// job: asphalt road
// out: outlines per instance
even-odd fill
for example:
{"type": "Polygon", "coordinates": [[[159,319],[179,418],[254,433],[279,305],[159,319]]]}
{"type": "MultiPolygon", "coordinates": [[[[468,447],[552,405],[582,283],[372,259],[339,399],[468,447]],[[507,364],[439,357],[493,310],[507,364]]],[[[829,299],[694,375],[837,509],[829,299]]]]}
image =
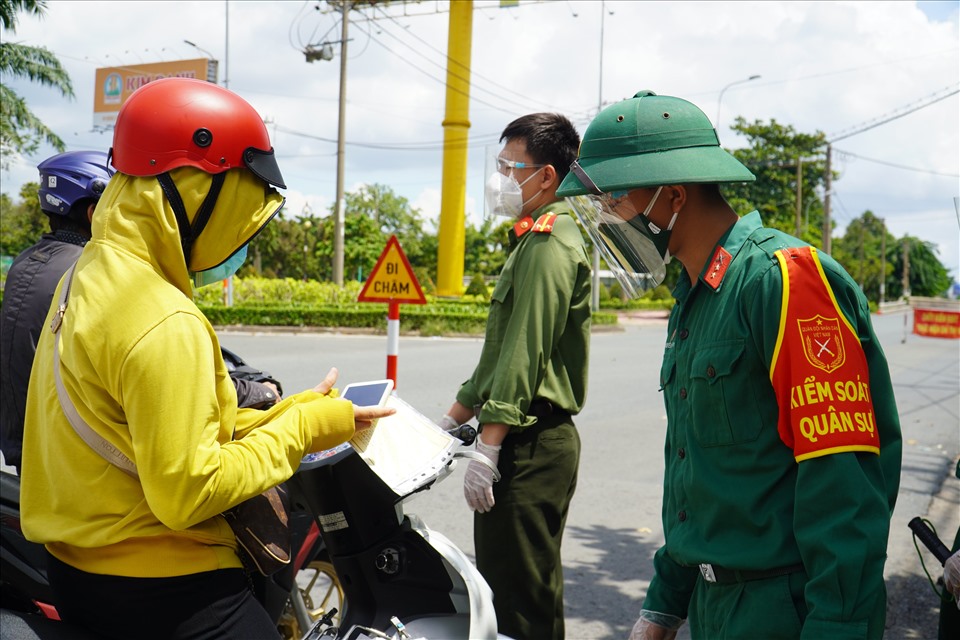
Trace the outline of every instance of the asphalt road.
{"type": "MultiPolygon", "coordinates": [[[[571,508],[564,541],[565,595],[568,639],[608,640],[627,638],[652,574],[651,556],[662,543],[660,516],[665,418],[657,383],[665,326],[664,321],[639,321],[616,331],[595,332],[591,344],[590,384],[586,408],[577,419],[583,445],[579,487],[571,508]]],[[[873,317],[890,365],[904,436],[903,474],[898,504],[893,518],[886,571],[889,605],[886,637],[893,640],[936,637],[936,600],[924,574],[906,524],[913,516],[925,516],[935,523],[948,545],[960,525],[960,481],[952,475],[960,448],[960,343],[909,335],[909,316],[901,314],[873,317]]],[[[333,365],[340,370],[340,384],[382,378],[386,368],[386,337],[343,333],[222,332],[222,343],[253,364],[276,375],[288,393],[313,387],[333,365]]],[[[430,417],[439,418],[449,406],[460,383],[469,375],[481,349],[480,339],[401,337],[398,362],[398,395],[430,417]]],[[[430,527],[443,533],[472,557],[472,516],[462,498],[463,465],[444,481],[406,503],[406,511],[420,515],[430,527]]],[[[933,577],[941,574],[931,555],[924,554],[933,577]]]]}
{"type": "MultiPolygon", "coordinates": [[[[665,419],[657,382],[665,325],[664,321],[644,321],[625,326],[623,331],[594,333],[591,344],[590,384],[586,408],[577,419],[583,445],[579,487],[569,515],[563,551],[568,639],[599,640],[627,638],[652,574],[651,556],[662,543],[660,516],[663,465],[662,448],[665,419]]],[[[906,523],[918,514],[932,520],[949,546],[960,523],[960,481],[952,475],[960,449],[960,343],[911,335],[908,314],[874,316],[875,327],[890,364],[904,435],[904,455],[900,495],[892,522],[886,571],[889,604],[886,638],[935,638],[937,602],[925,577],[906,523]]],[[[281,379],[288,393],[313,386],[332,365],[339,368],[341,384],[384,377],[386,364],[386,339],[382,336],[338,334],[222,334],[223,344],[281,379]]],[[[429,417],[439,418],[447,409],[461,381],[469,375],[482,347],[479,339],[401,337],[398,361],[398,394],[429,417]]],[[[473,557],[472,516],[462,500],[462,465],[448,479],[406,503],[407,511],[420,515],[430,527],[443,533],[473,557]]],[[[931,555],[925,553],[926,564],[935,578],[940,574],[931,555]]]]}

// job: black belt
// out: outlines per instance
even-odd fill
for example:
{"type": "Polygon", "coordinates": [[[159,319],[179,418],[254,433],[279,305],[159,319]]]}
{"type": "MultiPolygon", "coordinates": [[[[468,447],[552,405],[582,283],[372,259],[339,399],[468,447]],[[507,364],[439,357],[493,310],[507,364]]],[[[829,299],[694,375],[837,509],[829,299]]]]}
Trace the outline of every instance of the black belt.
{"type": "MultiPolygon", "coordinates": [[[[553,416],[560,417],[569,417],[571,413],[562,409],[550,402],[542,399],[537,399],[532,402],[526,412],[526,415],[538,418],[545,418],[553,416]]],[[[474,405],[474,414],[478,421],[483,404],[474,405]]]]}
{"type": "Polygon", "coordinates": [[[566,417],[571,415],[568,411],[564,410],[550,402],[542,399],[532,401],[525,415],[540,418],[545,418],[553,416],[562,417],[566,417]]]}
{"type": "Polygon", "coordinates": [[[700,572],[706,582],[718,584],[731,584],[752,581],[786,575],[804,570],[804,566],[799,564],[764,570],[739,570],[729,569],[713,564],[704,563],[699,565],[700,572]]]}

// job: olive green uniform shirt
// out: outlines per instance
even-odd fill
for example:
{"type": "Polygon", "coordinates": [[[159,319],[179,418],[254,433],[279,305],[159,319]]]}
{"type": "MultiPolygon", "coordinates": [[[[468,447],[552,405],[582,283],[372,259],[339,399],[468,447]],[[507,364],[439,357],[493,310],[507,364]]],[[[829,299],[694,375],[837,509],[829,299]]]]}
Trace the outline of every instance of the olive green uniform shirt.
{"type": "Polygon", "coordinates": [[[581,411],[586,395],[591,312],[590,305],[590,264],[581,234],[566,203],[561,201],[539,208],[531,216],[535,222],[546,213],[558,214],[550,232],[527,231],[518,237],[512,230],[510,252],[492,296],[481,357],[471,377],[460,388],[456,400],[468,407],[482,406],[478,422],[506,424],[514,431],[534,424],[536,419],[526,415],[532,400],[544,400],[573,415],[581,411]]]}
{"type": "MultiPolygon", "coordinates": [[[[870,321],[868,305],[857,285],[835,261],[821,252],[824,271],[842,311],[857,334],[866,357],[880,443],[880,455],[845,452],[797,461],[778,435],[778,406],[769,371],[778,335],[783,279],[774,254],[778,249],[805,244],[784,233],[763,227],[756,211],[740,219],[718,243],[733,257],[716,289],[705,282],[708,264],[694,286],[684,277],[673,293],[677,301],[670,317],[661,374],[668,421],[665,450],[665,474],[662,516],[666,543],[654,556],[655,572],[643,608],[687,618],[691,597],[700,575],[698,564],[709,563],[740,570],[766,570],[802,563],[808,579],[803,591],[807,609],[801,638],[882,637],[884,602],[883,570],[890,520],[900,482],[901,434],[888,367],[870,321]]],[[[755,611],[755,616],[797,616],[797,612],[755,611]]]]}

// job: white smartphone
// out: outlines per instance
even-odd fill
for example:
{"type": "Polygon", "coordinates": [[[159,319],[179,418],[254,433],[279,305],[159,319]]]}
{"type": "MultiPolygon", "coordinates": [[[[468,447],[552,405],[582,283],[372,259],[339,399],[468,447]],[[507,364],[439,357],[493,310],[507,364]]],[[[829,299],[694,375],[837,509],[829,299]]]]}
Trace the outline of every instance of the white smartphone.
{"type": "Polygon", "coordinates": [[[379,380],[348,384],[341,393],[341,397],[350,401],[355,405],[360,406],[383,406],[386,402],[393,390],[394,384],[392,380],[379,380]]]}

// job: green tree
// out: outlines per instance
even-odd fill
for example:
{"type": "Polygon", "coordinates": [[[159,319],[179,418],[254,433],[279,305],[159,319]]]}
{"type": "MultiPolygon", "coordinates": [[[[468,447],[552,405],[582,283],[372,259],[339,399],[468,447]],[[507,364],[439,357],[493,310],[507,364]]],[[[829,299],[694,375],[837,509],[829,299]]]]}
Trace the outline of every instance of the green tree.
{"type": "Polygon", "coordinates": [[[36,242],[41,235],[49,231],[49,223],[45,214],[41,211],[37,194],[39,187],[38,183],[30,182],[23,184],[19,194],[20,200],[15,202],[6,194],[0,194],[0,254],[11,256],[15,256],[36,242]]]}
{"type": "Polygon", "coordinates": [[[868,210],[849,223],[843,236],[835,240],[832,246],[832,256],[837,259],[860,286],[869,300],[879,302],[881,281],[886,282],[893,272],[893,264],[882,259],[881,252],[884,247],[890,248],[896,244],[896,240],[886,229],[883,221],[868,210]]]}
{"type": "Polygon", "coordinates": [[[435,253],[430,254],[429,245],[425,243],[424,222],[420,211],[412,207],[405,197],[397,195],[390,187],[375,183],[362,185],[356,190],[345,195],[345,226],[344,275],[348,278],[363,274],[359,279],[365,279],[390,236],[395,235],[412,267],[435,267],[435,253]],[[368,259],[371,242],[380,244],[371,263],[368,259]],[[371,222],[355,220],[351,228],[350,218],[360,216],[371,222]],[[348,255],[353,255],[354,263],[348,268],[348,255]],[[356,243],[354,247],[349,246],[351,242],[356,243]]]}
{"type": "Polygon", "coordinates": [[[470,224],[465,226],[464,253],[464,272],[492,276],[498,275],[506,261],[509,242],[508,234],[515,221],[511,219],[499,218],[495,219],[484,219],[478,228],[470,224]]]}
{"type": "MultiPolygon", "coordinates": [[[[346,279],[366,279],[383,250],[390,235],[396,235],[416,272],[418,264],[435,263],[436,245],[422,230],[423,223],[419,211],[411,207],[406,199],[395,194],[388,186],[367,184],[345,195],[344,244],[344,275],[346,279]]],[[[317,217],[307,205],[299,216],[292,217],[285,211],[273,221],[251,242],[249,251],[250,259],[240,275],[257,275],[326,281],[332,279],[334,226],[333,206],[326,217],[317,217]]]]}
{"type": "Polygon", "coordinates": [[[885,283],[885,300],[895,300],[903,295],[904,255],[909,250],[909,286],[912,296],[936,297],[944,294],[951,283],[947,268],[938,259],[935,244],[908,236],[898,240],[886,230],[883,220],[878,218],[870,211],[865,211],[861,216],[850,222],[843,236],[834,243],[833,255],[860,285],[869,300],[880,302],[880,281],[885,283]],[[882,254],[885,250],[885,260],[882,254]]]}
{"type": "Polygon", "coordinates": [[[893,243],[888,242],[887,249],[888,261],[892,263],[892,272],[886,283],[886,299],[892,300],[903,296],[903,276],[906,264],[909,264],[908,275],[911,296],[932,297],[943,296],[952,282],[947,270],[936,256],[937,252],[934,243],[921,240],[911,236],[905,236],[893,243]]]}
{"type": "MultiPolygon", "coordinates": [[[[29,154],[37,151],[42,140],[61,152],[66,149],[64,142],[29,109],[25,100],[4,83],[0,83],[0,165],[4,169],[9,168],[11,158],[18,154],[29,154]]],[[[64,97],[75,98],[69,76],[53,53],[46,49],[9,41],[5,38],[0,44],[0,76],[7,78],[23,78],[58,90],[64,97]]],[[[17,14],[21,12],[42,17],[46,10],[46,2],[42,0],[0,0],[0,17],[4,31],[15,32],[17,21],[17,14]]]]}
{"type": "Polygon", "coordinates": [[[747,138],[750,146],[730,152],[757,176],[756,182],[722,185],[723,193],[736,211],[741,214],[757,209],[762,216],[765,226],[776,228],[791,234],[797,234],[797,166],[800,165],[801,203],[800,238],[814,245],[822,245],[823,208],[818,195],[818,189],[822,192],[825,179],[825,157],[826,135],[819,131],[814,134],[799,133],[792,126],[782,125],[772,118],[768,124],[758,120],[750,123],[738,116],[732,128],[747,138]]]}
{"type": "MultiPolygon", "coordinates": [[[[324,220],[317,217],[306,207],[300,216],[291,218],[286,215],[288,211],[284,209],[250,242],[247,262],[240,272],[239,276],[258,276],[284,278],[324,280],[329,279],[332,269],[328,261],[324,265],[322,256],[318,253],[323,244],[325,229],[324,220]]],[[[332,227],[330,232],[332,238],[332,227]]]]}

